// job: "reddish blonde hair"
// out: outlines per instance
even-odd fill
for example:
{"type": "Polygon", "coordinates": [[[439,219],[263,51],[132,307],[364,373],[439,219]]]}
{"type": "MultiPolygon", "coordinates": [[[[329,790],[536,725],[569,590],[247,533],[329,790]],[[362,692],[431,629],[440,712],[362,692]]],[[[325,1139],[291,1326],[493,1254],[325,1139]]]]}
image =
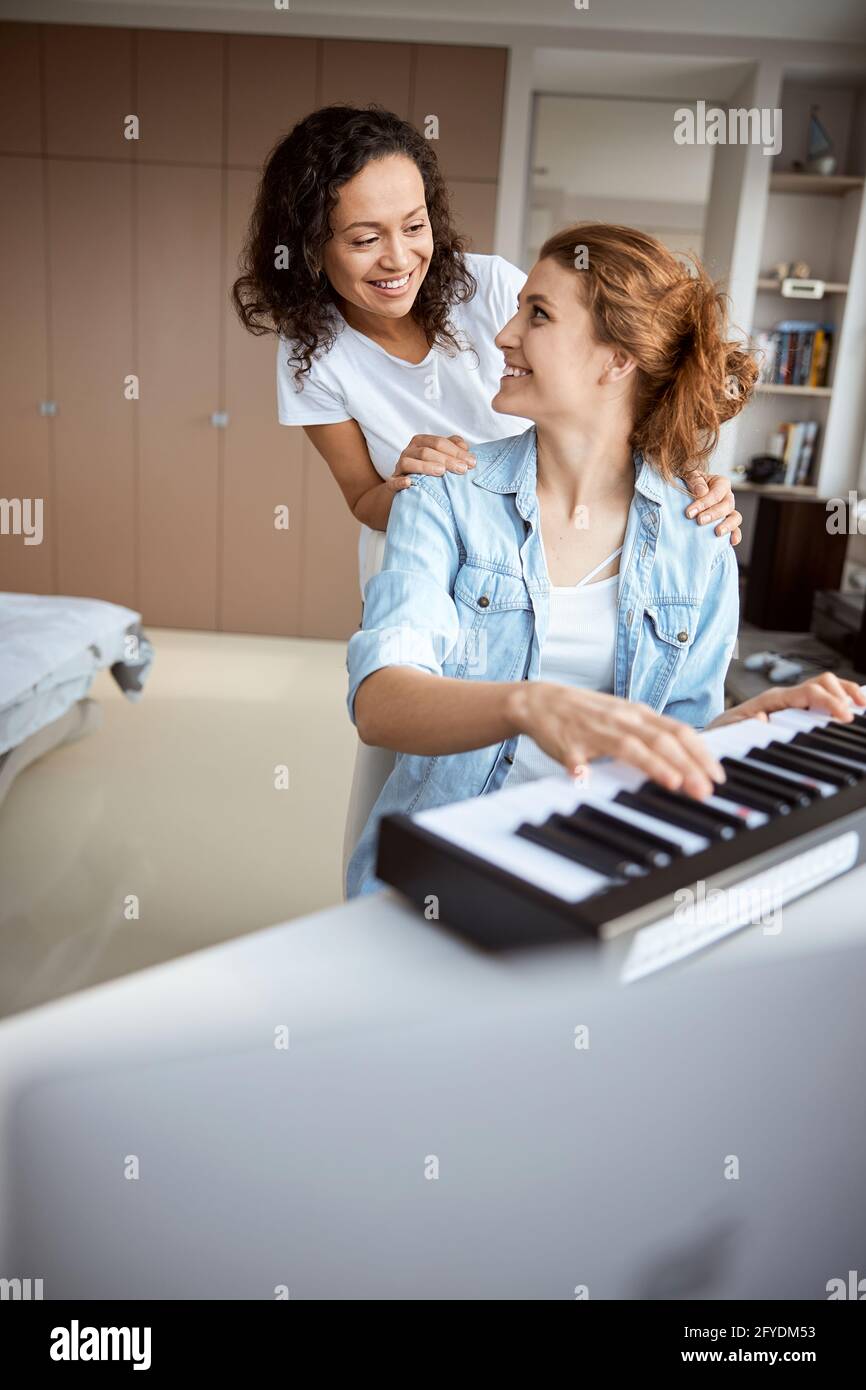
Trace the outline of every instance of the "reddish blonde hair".
{"type": "Polygon", "coordinates": [[[729,339],[727,300],[694,256],[686,265],[653,237],[630,227],[601,223],[580,223],[549,238],[541,249],[540,259],[551,258],[573,272],[593,321],[597,341],[618,346],[637,361],[636,421],[629,441],[666,480],[704,465],[717,444],[721,424],[737,415],[752,394],[758,372],[754,354],[742,344],[729,339]]]}

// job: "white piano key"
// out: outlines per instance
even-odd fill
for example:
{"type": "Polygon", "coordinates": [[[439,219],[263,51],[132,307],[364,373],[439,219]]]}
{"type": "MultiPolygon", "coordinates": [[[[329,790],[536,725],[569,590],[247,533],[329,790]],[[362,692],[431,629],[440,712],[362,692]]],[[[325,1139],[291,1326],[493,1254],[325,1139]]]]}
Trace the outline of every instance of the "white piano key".
{"type": "Polygon", "coordinates": [[[480,799],[473,799],[422,812],[413,817],[417,824],[497,866],[567,901],[577,902],[610,885],[611,879],[519,837],[514,833],[522,822],[543,823],[555,810],[569,815],[580,800],[580,784],[564,776],[544,779],[480,799]]]}
{"type": "Polygon", "coordinates": [[[786,709],[772,714],[770,721],[771,725],[792,728],[797,732],[816,730],[828,723],[836,723],[842,728],[847,727],[844,721],[836,720],[820,711],[793,709],[786,709]]]}
{"type": "Polygon", "coordinates": [[[653,816],[611,803],[618,790],[635,788],[645,780],[645,775],[617,763],[595,764],[584,783],[563,775],[532,782],[479,799],[473,799],[417,813],[413,819],[426,829],[508,871],[568,901],[577,902],[610,885],[611,879],[517,836],[515,832],[524,821],[541,825],[554,811],[570,815],[581,804],[590,804],[680,845],[688,855],[707,848],[709,841],[704,836],[683,830],[653,816]]]}
{"type": "MultiPolygon", "coordinates": [[[[745,721],[740,725],[730,725],[730,730],[738,733],[737,739],[720,751],[715,747],[716,756],[741,756],[747,752],[749,748],[756,745],[765,746],[772,742],[787,743],[801,730],[791,725],[772,723],[761,721],[745,721]]],[[[725,725],[718,733],[726,733],[729,729],[725,725]]]]}
{"type": "Polygon", "coordinates": [[[715,808],[726,813],[740,815],[748,828],[755,828],[769,821],[769,816],[760,811],[745,807],[732,795],[725,796],[724,783],[718,787],[718,793],[707,798],[700,804],[715,808]]]}
{"type": "MultiPolygon", "coordinates": [[[[836,721],[834,717],[823,711],[811,709],[796,709],[792,708],[774,712],[770,717],[770,723],[776,725],[783,725],[787,727],[794,727],[797,731],[808,730],[830,722],[839,722],[844,726],[844,721],[836,721]]],[[[856,705],[852,699],[846,702],[852,713],[864,713],[864,707],[856,705]]],[[[866,685],[860,689],[866,693],[866,685]]]]}

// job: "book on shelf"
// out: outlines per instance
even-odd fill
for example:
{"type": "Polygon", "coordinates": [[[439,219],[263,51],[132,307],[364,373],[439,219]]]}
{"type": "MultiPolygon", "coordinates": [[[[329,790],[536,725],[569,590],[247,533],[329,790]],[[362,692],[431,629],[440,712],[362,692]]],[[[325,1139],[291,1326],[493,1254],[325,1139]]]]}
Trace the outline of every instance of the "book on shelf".
{"type": "Polygon", "coordinates": [[[792,320],[786,320],[777,324],[770,330],[758,332],[755,336],[755,344],[761,354],[759,380],[761,384],[791,386],[824,387],[828,381],[830,355],[834,334],[834,325],[792,320]]]}
{"type": "Polygon", "coordinates": [[[817,440],[818,424],[815,420],[781,424],[770,439],[767,452],[780,460],[780,473],[779,482],[786,486],[804,485],[810,482],[817,440]]]}

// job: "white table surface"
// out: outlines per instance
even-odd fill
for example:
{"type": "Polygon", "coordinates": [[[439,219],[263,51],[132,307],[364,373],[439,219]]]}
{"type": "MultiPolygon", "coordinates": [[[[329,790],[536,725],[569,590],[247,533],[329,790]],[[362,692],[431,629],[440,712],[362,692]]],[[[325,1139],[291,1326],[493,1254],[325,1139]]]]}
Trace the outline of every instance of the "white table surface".
{"type": "MultiPolygon", "coordinates": [[[[417,1023],[426,1055],[420,1061],[435,1070],[439,1025],[474,1021],[477,1015],[515,1042],[524,1023],[566,1005],[576,1018],[621,1015],[624,991],[653,990],[653,980],[669,982],[676,973],[692,992],[711,971],[744,970],[797,954],[855,948],[866,940],[866,865],[785,908],[781,933],[765,934],[760,926],[746,929],[647,980],[623,986],[618,978],[629,941],[597,946],[594,942],[497,955],[485,954],[436,923],[429,923],[392,892],[369,896],[302,919],[284,923],[53,1002],[0,1022],[0,1225],[0,1250],[16,1203],[8,1157],[15,1149],[11,1126],[17,1100],[42,1079],[53,1083],[58,1094],[89,1070],[168,1062],[205,1060],[230,1072],[233,1055],[260,1050],[263,1067],[273,1055],[274,1026],[288,1025],[292,1044],[346,1042],[364,1053],[372,1032],[393,1030],[395,1048],[407,1062],[417,1023]]],[[[535,1079],[523,1075],[521,1085],[535,1087],[535,1079]]]]}
{"type": "MultiPolygon", "coordinates": [[[[177,1053],[179,1045],[193,1052],[219,1051],[253,1039],[277,1020],[289,1024],[294,1038],[324,1036],[343,1030],[412,1022],[441,1013],[513,1005],[516,1000],[555,989],[591,990],[617,981],[627,942],[598,946],[594,942],[487,955],[440,924],[427,921],[396,893],[382,892],[244,936],[55,1001],[0,1022],[0,1108],[9,1089],[26,1079],[97,1058],[108,1048],[113,1058],[177,1053]]],[[[781,954],[857,945],[866,941],[866,869],[865,865],[784,908],[782,930],[774,935],[752,926],[667,969],[700,978],[703,972],[769,961],[781,954]]],[[[646,987],[639,981],[624,988],[646,987]]]]}

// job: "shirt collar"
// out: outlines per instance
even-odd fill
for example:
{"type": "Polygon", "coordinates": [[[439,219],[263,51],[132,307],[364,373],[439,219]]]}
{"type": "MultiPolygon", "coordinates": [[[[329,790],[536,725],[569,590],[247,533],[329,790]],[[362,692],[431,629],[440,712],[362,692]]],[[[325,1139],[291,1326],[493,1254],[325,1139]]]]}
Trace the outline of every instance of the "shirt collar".
{"type": "MultiPolygon", "coordinates": [[[[522,501],[528,504],[536,486],[536,431],[533,425],[524,434],[506,440],[488,464],[472,476],[473,483],[495,493],[519,493],[522,501]]],[[[646,460],[640,450],[634,450],[635,491],[660,506],[663,499],[663,484],[661,478],[646,460]]]]}

